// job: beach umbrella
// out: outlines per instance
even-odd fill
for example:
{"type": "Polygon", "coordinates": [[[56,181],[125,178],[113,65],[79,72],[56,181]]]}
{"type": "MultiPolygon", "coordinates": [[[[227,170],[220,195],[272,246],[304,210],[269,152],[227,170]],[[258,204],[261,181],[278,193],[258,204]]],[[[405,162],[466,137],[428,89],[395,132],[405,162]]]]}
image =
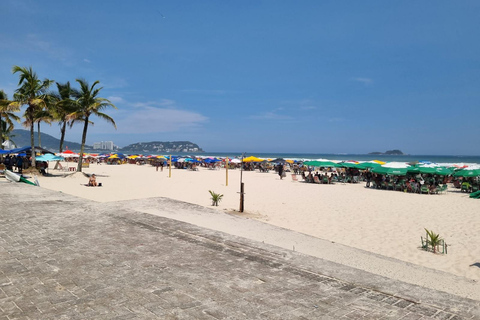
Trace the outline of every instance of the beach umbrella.
{"type": "Polygon", "coordinates": [[[282,163],[282,164],[286,162],[286,160],[282,158],[275,158],[277,159],[269,160],[268,160],[269,162],[278,163],[282,163]]]}
{"type": "Polygon", "coordinates": [[[381,164],[377,162],[374,161],[376,160],[372,161],[364,162],[360,163],[361,166],[365,168],[375,168],[381,166],[381,164]]]}
{"type": "Polygon", "coordinates": [[[408,168],[411,166],[407,163],[401,162],[389,162],[383,165],[382,166],[382,167],[391,168],[408,168]]]}
{"type": "Polygon", "coordinates": [[[373,167],[372,172],[375,173],[385,175],[406,175],[408,170],[407,168],[393,168],[382,166],[374,168],[373,167]]]}
{"type": "Polygon", "coordinates": [[[61,161],[65,160],[64,157],[53,155],[55,154],[46,154],[36,157],[36,160],[39,161],[61,161]]]}
{"type": "Polygon", "coordinates": [[[363,163],[347,162],[338,163],[346,168],[353,168],[363,170],[367,169],[369,167],[364,166],[363,163]]]}
{"type": "Polygon", "coordinates": [[[456,171],[453,175],[456,177],[473,177],[480,176],[480,169],[470,169],[466,168],[468,169],[463,169],[456,171]]]}
{"type": "Polygon", "coordinates": [[[407,169],[408,173],[415,173],[428,174],[445,175],[449,175],[453,174],[453,170],[443,167],[437,166],[439,167],[425,166],[415,166],[417,167],[412,167],[407,169]]]}
{"type": "Polygon", "coordinates": [[[229,162],[233,163],[237,163],[235,164],[241,163],[241,160],[239,159],[233,159],[229,162]]]}
{"type": "Polygon", "coordinates": [[[245,158],[244,157],[243,162],[261,162],[264,160],[259,158],[252,156],[249,157],[245,158]]]}
{"type": "Polygon", "coordinates": [[[330,161],[320,161],[314,160],[312,161],[307,161],[303,162],[304,165],[316,167],[330,167],[341,168],[342,166],[343,165],[330,161]]]}

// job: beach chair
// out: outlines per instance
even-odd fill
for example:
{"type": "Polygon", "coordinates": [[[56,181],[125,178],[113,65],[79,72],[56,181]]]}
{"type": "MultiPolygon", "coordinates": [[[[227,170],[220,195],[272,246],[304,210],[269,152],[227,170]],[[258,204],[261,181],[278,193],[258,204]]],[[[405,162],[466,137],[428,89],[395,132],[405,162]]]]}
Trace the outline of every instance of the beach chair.
{"type": "Polygon", "coordinates": [[[463,182],[461,185],[461,192],[465,192],[470,193],[471,187],[469,183],[467,182],[463,182]]]}
{"type": "Polygon", "coordinates": [[[436,193],[438,194],[445,193],[447,192],[447,188],[448,188],[446,184],[443,184],[445,185],[439,186],[436,188],[436,193]]]}
{"type": "Polygon", "coordinates": [[[427,238],[424,239],[422,235],[421,237],[421,248],[426,251],[428,251],[428,242],[427,238]]]}
{"type": "Polygon", "coordinates": [[[426,193],[428,194],[429,193],[429,189],[428,186],[424,185],[422,185],[420,189],[420,192],[421,194],[426,193]]]}
{"type": "Polygon", "coordinates": [[[321,184],[321,183],[318,177],[317,176],[313,176],[314,183],[321,184]]]}
{"type": "Polygon", "coordinates": [[[296,175],[297,174],[291,174],[292,178],[293,181],[297,181],[298,183],[298,179],[296,175]]]}
{"type": "Polygon", "coordinates": [[[329,184],[330,183],[328,178],[327,177],[323,177],[322,182],[325,184],[329,184]]]}

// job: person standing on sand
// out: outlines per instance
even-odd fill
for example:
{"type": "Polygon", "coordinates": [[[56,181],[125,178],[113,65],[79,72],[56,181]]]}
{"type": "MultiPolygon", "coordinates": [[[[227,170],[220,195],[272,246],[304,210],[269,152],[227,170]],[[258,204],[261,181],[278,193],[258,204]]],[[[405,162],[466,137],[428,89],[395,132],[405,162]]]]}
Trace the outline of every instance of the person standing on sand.
{"type": "Polygon", "coordinates": [[[283,164],[279,163],[277,167],[277,170],[281,180],[282,178],[283,180],[283,175],[284,169],[283,164]]]}

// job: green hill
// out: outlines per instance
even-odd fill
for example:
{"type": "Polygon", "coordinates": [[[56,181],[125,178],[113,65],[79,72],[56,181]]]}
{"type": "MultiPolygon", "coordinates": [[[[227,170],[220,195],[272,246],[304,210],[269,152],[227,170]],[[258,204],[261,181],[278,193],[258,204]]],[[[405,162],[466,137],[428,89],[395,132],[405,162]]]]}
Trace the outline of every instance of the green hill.
{"type": "MultiPolygon", "coordinates": [[[[11,138],[18,148],[19,147],[30,146],[30,131],[21,129],[14,129],[12,132],[13,137],[11,138]]],[[[50,135],[41,132],[41,147],[42,147],[53,152],[58,152],[59,150],[60,140],[50,135]]],[[[80,150],[82,144],[68,141],[64,141],[64,150],[67,145],[69,150],[80,150]]],[[[36,131],[34,136],[35,140],[35,145],[38,146],[38,134],[36,131]]],[[[93,147],[86,146],[87,149],[91,149],[93,147]]]]}

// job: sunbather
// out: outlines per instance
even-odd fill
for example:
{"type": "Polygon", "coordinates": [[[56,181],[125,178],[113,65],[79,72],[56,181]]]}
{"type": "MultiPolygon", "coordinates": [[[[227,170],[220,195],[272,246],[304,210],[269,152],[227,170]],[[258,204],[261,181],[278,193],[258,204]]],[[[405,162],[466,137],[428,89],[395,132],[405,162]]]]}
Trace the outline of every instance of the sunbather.
{"type": "Polygon", "coordinates": [[[88,186],[97,186],[96,178],[95,174],[92,174],[89,179],[88,186]]]}

